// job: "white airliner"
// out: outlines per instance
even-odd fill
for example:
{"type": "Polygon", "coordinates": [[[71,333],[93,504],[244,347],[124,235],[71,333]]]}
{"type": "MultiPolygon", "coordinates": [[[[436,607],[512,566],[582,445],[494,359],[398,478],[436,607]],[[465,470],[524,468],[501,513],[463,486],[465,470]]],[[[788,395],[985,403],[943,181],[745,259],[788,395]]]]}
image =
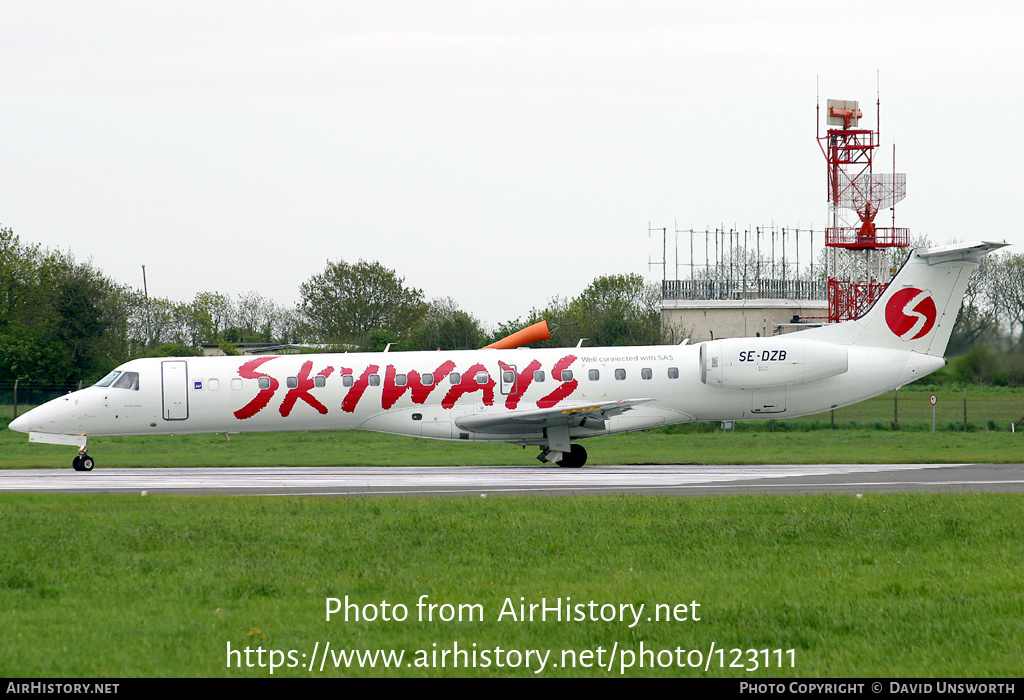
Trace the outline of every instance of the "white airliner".
{"type": "Polygon", "coordinates": [[[944,366],[943,355],[970,276],[984,255],[1006,244],[979,242],[916,250],[871,309],[858,319],[770,338],[734,338],[671,346],[482,349],[478,350],[138,359],[123,364],[95,385],[51,401],[10,422],[11,429],[29,433],[30,441],[79,446],[74,469],[89,472],[95,463],[86,452],[87,436],[358,429],[446,440],[491,441],[540,446],[540,460],[576,468],[586,463],[587,451],[574,440],[683,422],[783,418],[811,414],[848,405],[908,384],[944,366]]]}

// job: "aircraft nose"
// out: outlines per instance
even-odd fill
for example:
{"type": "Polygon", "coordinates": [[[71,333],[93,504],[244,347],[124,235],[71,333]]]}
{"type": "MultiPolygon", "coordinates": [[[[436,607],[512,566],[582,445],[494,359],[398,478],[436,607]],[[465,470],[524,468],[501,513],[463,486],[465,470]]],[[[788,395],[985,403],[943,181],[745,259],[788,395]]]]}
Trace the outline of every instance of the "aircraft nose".
{"type": "Polygon", "coordinates": [[[31,409],[9,423],[9,428],[15,431],[26,433],[35,432],[53,433],[74,432],[66,429],[70,427],[68,419],[72,417],[62,400],[57,399],[31,409]]]}
{"type": "Polygon", "coordinates": [[[16,431],[25,433],[29,432],[29,425],[30,421],[28,417],[31,411],[16,418],[9,423],[9,428],[16,431]]]}

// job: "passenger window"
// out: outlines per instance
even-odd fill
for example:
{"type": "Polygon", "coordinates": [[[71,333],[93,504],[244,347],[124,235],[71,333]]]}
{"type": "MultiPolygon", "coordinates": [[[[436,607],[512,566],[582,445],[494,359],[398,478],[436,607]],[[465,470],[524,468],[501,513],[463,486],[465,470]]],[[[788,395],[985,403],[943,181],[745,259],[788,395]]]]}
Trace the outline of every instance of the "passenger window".
{"type": "Polygon", "coordinates": [[[261,389],[270,389],[270,378],[265,376],[258,377],[258,387],[261,389]]]}
{"type": "Polygon", "coordinates": [[[534,381],[540,383],[545,382],[545,372],[541,370],[534,371],[534,381]]]}
{"type": "Polygon", "coordinates": [[[207,386],[208,390],[215,391],[219,390],[219,380],[215,378],[208,379],[207,386]]]}
{"type": "Polygon", "coordinates": [[[407,374],[396,374],[395,379],[395,386],[407,386],[407,374]]]}
{"type": "Polygon", "coordinates": [[[677,379],[679,376],[679,371],[677,367],[668,367],[668,378],[673,379],[677,379]]]}
{"type": "Polygon", "coordinates": [[[326,383],[326,376],[318,375],[314,377],[314,387],[324,387],[326,383]]]}
{"type": "Polygon", "coordinates": [[[626,376],[626,370],[621,368],[614,371],[614,376],[616,380],[625,380],[626,376]]]}
{"type": "Polygon", "coordinates": [[[241,390],[243,386],[242,379],[237,377],[231,379],[231,390],[241,390]]]}
{"type": "Polygon", "coordinates": [[[368,382],[370,386],[380,386],[380,376],[377,374],[371,374],[368,378],[368,382]]]}
{"type": "Polygon", "coordinates": [[[596,381],[600,379],[600,374],[599,370],[595,369],[588,370],[588,378],[592,381],[596,381]]]}
{"type": "Polygon", "coordinates": [[[461,383],[461,374],[456,372],[449,374],[450,384],[456,385],[461,383]]]}
{"type": "Polygon", "coordinates": [[[481,385],[488,384],[489,376],[487,372],[478,372],[476,375],[476,382],[481,385]]]}
{"type": "Polygon", "coordinates": [[[354,378],[352,374],[342,375],[342,383],[344,387],[352,387],[354,383],[354,378]]]}
{"type": "Polygon", "coordinates": [[[573,380],[573,374],[572,370],[565,369],[561,371],[561,381],[565,382],[569,382],[573,380]]]}
{"type": "Polygon", "coordinates": [[[503,382],[507,384],[511,384],[515,381],[515,377],[514,372],[510,371],[503,371],[503,382]]]}
{"type": "Polygon", "coordinates": [[[293,376],[286,377],[286,386],[290,389],[297,388],[298,384],[297,377],[293,376]]]}
{"type": "Polygon", "coordinates": [[[643,368],[641,371],[641,378],[645,380],[649,380],[653,378],[653,373],[652,369],[648,368],[643,368]]]}
{"type": "Polygon", "coordinates": [[[112,387],[133,390],[138,390],[139,386],[139,376],[137,372],[124,372],[113,382],[112,387]]]}
{"type": "Polygon", "coordinates": [[[432,373],[424,373],[421,378],[422,384],[426,386],[434,385],[434,377],[432,373]]]}

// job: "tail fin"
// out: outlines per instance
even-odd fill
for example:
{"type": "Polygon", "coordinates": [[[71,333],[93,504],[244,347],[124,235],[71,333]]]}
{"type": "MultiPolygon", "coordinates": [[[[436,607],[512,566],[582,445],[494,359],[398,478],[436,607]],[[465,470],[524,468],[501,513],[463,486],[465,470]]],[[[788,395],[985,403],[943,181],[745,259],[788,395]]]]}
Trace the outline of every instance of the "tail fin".
{"type": "Polygon", "coordinates": [[[942,357],[958,315],[970,276],[985,255],[1008,244],[991,242],[976,242],[915,250],[882,294],[862,316],[854,320],[807,331],[808,336],[850,345],[860,345],[905,350],[942,357]]]}

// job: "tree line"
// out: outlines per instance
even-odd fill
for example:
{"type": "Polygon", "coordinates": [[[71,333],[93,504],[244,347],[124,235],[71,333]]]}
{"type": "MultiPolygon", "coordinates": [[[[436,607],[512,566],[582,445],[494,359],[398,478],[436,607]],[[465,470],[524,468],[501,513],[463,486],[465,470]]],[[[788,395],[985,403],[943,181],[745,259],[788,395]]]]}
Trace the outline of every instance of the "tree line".
{"type": "Polygon", "coordinates": [[[423,290],[406,285],[403,277],[378,262],[333,260],[300,286],[300,302],[289,309],[255,292],[234,296],[202,291],[190,303],[150,296],[108,278],[90,263],[77,262],[71,254],[21,242],[12,229],[0,226],[0,382],[28,379],[58,383],[94,381],[122,362],[135,357],[200,354],[203,345],[217,345],[230,354],[242,343],[305,343],[350,350],[382,350],[390,343],[400,350],[476,349],[540,319],[547,320],[553,332],[548,346],[575,345],[580,338],[588,338],[588,345],[658,344],[663,340],[660,315],[660,288],[635,274],[598,277],[577,298],[553,298],[547,307],[489,329],[450,298],[428,299],[423,290]]]}
{"type": "MultiPolygon", "coordinates": [[[[10,228],[0,227],[0,382],[28,379],[57,383],[95,380],[127,359],[144,356],[200,354],[202,345],[217,345],[231,354],[240,343],[306,343],[348,350],[382,350],[392,343],[397,350],[476,349],[540,320],[547,320],[553,337],[537,346],[562,347],[576,345],[582,338],[588,346],[662,344],[682,341],[661,323],[661,288],[636,274],[597,277],[575,298],[554,297],[547,305],[490,329],[450,298],[428,299],[423,290],[407,285],[401,275],[378,262],[333,260],[300,286],[300,302],[287,308],[256,292],[233,296],[203,291],[188,303],[150,296],[108,278],[90,263],[78,262],[71,254],[21,242],[10,228]]],[[[987,256],[971,281],[946,355],[963,356],[951,363],[944,376],[955,381],[1024,385],[1024,253],[987,256]]]]}

